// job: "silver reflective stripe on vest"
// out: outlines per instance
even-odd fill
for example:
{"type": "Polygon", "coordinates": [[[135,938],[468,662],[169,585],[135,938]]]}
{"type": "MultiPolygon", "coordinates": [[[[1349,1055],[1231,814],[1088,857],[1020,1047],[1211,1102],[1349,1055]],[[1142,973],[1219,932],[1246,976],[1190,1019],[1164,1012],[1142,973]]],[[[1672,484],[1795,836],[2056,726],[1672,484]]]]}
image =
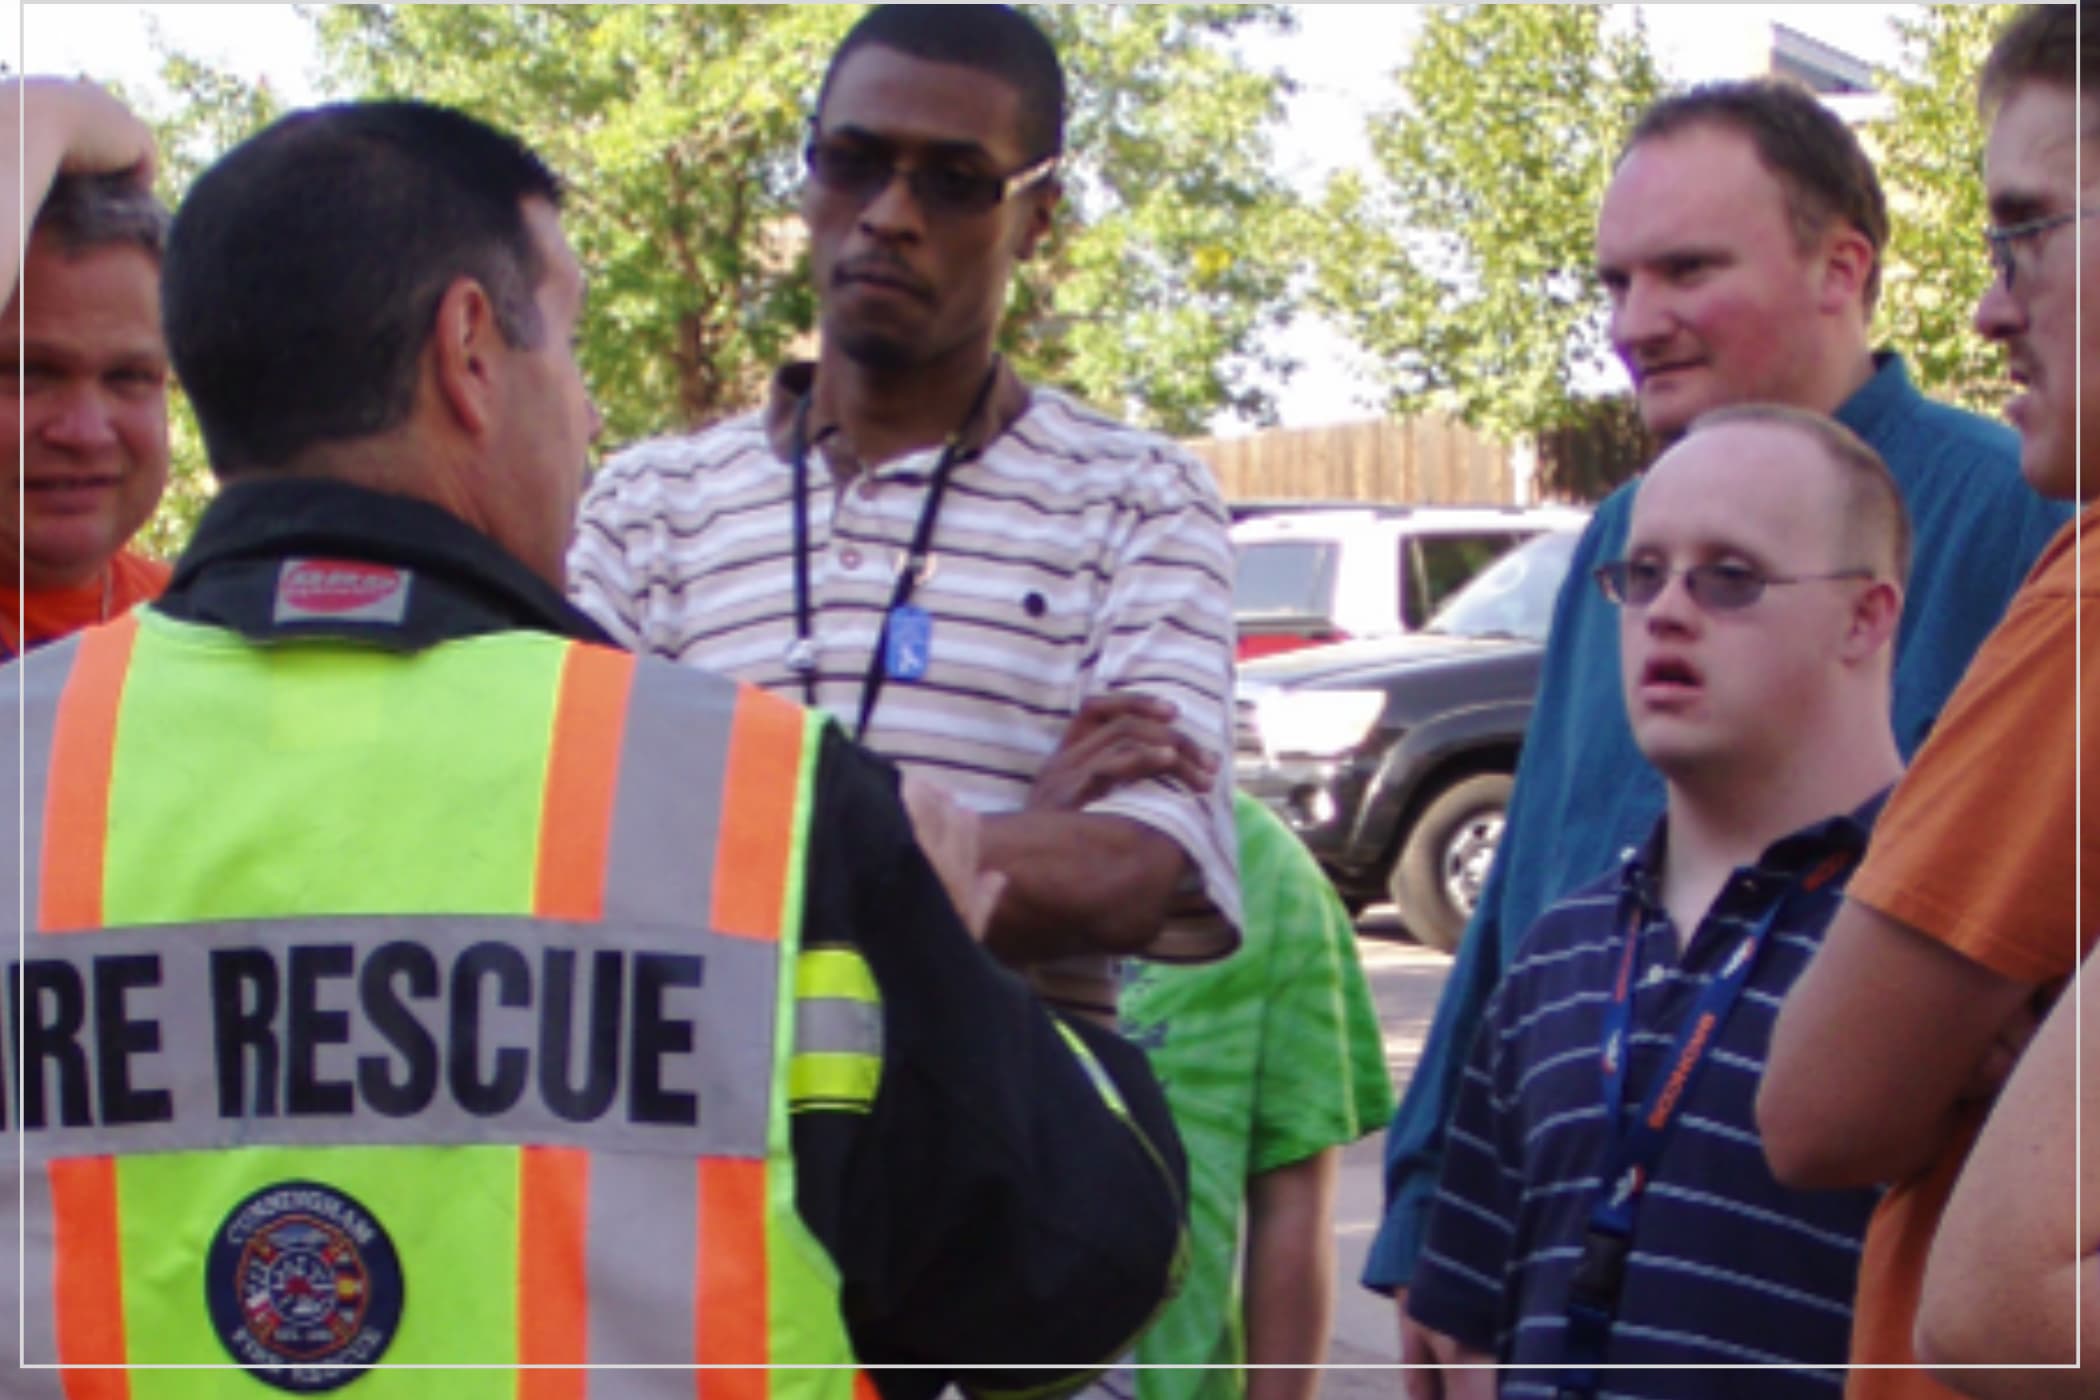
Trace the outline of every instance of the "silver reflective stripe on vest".
{"type": "MultiPolygon", "coordinates": [[[[0,745],[6,751],[0,769],[6,780],[0,803],[0,861],[20,861],[21,921],[13,925],[20,934],[36,926],[40,905],[41,850],[34,844],[24,846],[21,822],[26,814],[30,832],[41,832],[47,794],[53,727],[57,706],[80,654],[78,634],[29,653],[5,671],[11,681],[22,686],[22,745],[19,752],[12,743],[0,745]]],[[[13,699],[13,684],[4,687],[7,699],[13,699]]],[[[17,911],[8,909],[6,916],[12,924],[17,911]]]]}
{"type": "Polygon", "coordinates": [[[857,1054],[879,1059],[882,1051],[882,1008],[875,1004],[831,998],[802,998],[797,1004],[794,1050],[798,1054],[857,1054]]]}
{"type": "Polygon", "coordinates": [[[58,1357],[55,1330],[55,1309],[48,1305],[55,1258],[53,1213],[47,1172],[32,1166],[25,1179],[18,1171],[13,1151],[8,1151],[0,1171],[0,1224],[6,1243],[0,1250],[0,1324],[6,1339],[0,1343],[0,1394],[11,1400],[60,1400],[64,1393],[58,1370],[20,1371],[16,1361],[18,1315],[23,1321],[21,1362],[33,1366],[55,1366],[58,1357]],[[21,1234],[24,1217],[18,1213],[18,1182],[26,1185],[27,1233],[21,1234]],[[20,1277],[31,1279],[29,1297],[34,1305],[20,1312],[20,1277]],[[17,1238],[22,1240],[23,1271],[19,1277],[15,1264],[17,1238]]]}
{"type": "MultiPolygon", "coordinates": [[[[23,1370],[21,1366],[56,1367],[58,1356],[54,1309],[47,1304],[55,1263],[55,1227],[48,1173],[40,1165],[21,1172],[12,1137],[0,1132],[0,1277],[0,1376],[0,1391],[13,1400],[64,1400],[62,1373],[57,1369],[23,1370]],[[32,1280],[28,1296],[33,1305],[23,1310],[22,1279],[32,1280]]],[[[59,701],[77,663],[80,645],[77,635],[29,653],[5,671],[12,683],[3,688],[8,701],[21,686],[23,745],[5,744],[0,773],[5,773],[5,791],[0,796],[0,860],[17,863],[21,907],[5,914],[15,934],[6,941],[6,958],[11,967],[39,916],[41,852],[35,843],[23,846],[23,817],[32,831],[40,831],[47,796],[53,723],[59,701]]],[[[16,1044],[14,1019],[7,1015],[4,1051],[7,1122],[11,1128],[18,1081],[12,1069],[16,1044]]]]}
{"type": "MultiPolygon", "coordinates": [[[[705,1224],[699,1220],[698,1163],[687,1160],[599,1152],[591,1157],[587,1193],[588,1283],[587,1360],[635,1365],[694,1365],[699,1238],[705,1224]]],[[[591,1396],[620,1396],[693,1391],[692,1375],[649,1375],[654,1386],[636,1386],[646,1373],[603,1371],[592,1373],[591,1396]]]]}
{"type": "Polygon", "coordinates": [[[237,921],[88,932],[38,939],[26,964],[9,954],[10,977],[20,968],[22,1013],[34,1059],[22,1089],[39,1091],[40,1102],[16,1102],[19,1027],[10,1024],[0,1056],[7,1065],[7,1130],[37,1111],[26,1135],[28,1159],[284,1145],[542,1144],[692,1159],[703,1155],[761,1159],[766,1149],[778,948],[680,927],[641,930],[520,918],[401,916],[237,921]],[[64,1110],[85,1105],[87,1121],[63,1122],[64,1110]]]}
{"type": "Polygon", "coordinates": [[[704,925],[711,911],[720,810],[736,697],[735,685],[719,677],[644,660],[635,666],[620,760],[605,885],[605,915],[611,921],[704,925]]]}

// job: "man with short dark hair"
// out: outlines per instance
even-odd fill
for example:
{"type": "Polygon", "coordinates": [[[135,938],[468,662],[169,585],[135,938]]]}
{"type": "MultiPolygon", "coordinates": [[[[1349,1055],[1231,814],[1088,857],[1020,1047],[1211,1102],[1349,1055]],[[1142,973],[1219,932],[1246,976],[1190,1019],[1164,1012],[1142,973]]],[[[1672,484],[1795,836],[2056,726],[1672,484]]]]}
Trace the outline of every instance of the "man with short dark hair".
{"type": "Polygon", "coordinates": [[[1231,949],[1239,919],[1231,803],[1214,770],[1228,746],[1232,640],[1227,519],[1206,468],[1165,439],[1117,424],[1055,390],[1025,385],[993,348],[1014,270],[1051,235],[1063,146],[1064,77],[1054,48],[1030,20],[1006,6],[876,6],[834,53],[812,118],[802,203],[820,312],[818,359],[779,371],[766,409],[693,435],[645,444],[614,457],[591,485],[573,560],[577,602],[635,649],[723,671],[839,714],[871,747],[983,812],[986,863],[1009,881],[987,942],[1065,1011],[1114,1017],[1113,953],[1200,961],[1231,949]],[[1125,758],[1108,790],[1050,794],[1035,787],[1044,765],[1065,740],[1118,746],[1125,758]]]}
{"type": "MultiPolygon", "coordinates": [[[[1814,947],[1900,764],[1890,722],[1890,676],[1909,548],[1902,507],[1884,464],[1847,429],[1799,409],[1753,404],[1703,414],[1639,483],[1624,556],[1598,567],[1592,581],[1621,612],[1620,661],[1629,727],[1668,787],[1667,809],[1639,850],[1550,907],[1529,932],[1493,999],[1469,1060],[1438,1193],[1407,1305],[1449,1358],[1527,1368],[1503,1392],[1579,1397],[1836,1396],[1847,1343],[1858,1247],[1875,1194],[1791,1192],[1774,1180],[1755,1141],[1753,1102],[1775,1011],[1814,947]],[[1796,1367],[1743,1380],[1712,1367],[1796,1367]]],[[[1494,1394],[1493,1376],[1479,1371],[1444,1374],[1447,1394],[1494,1394]]]]}
{"type": "Polygon", "coordinates": [[[156,510],[167,481],[166,354],[160,327],[157,280],[168,215],[151,193],[152,139],[144,124],[101,89],[88,82],[27,77],[0,84],[0,185],[5,185],[7,332],[0,336],[0,433],[21,446],[16,482],[0,507],[0,540],[19,568],[0,566],[0,661],[117,614],[161,591],[168,568],[125,547],[156,510]],[[23,209],[31,213],[28,244],[16,259],[11,238],[23,209]]]}
{"type": "Polygon", "coordinates": [[[624,1395],[703,1393],[850,1400],[870,1392],[855,1364],[913,1363],[874,1382],[886,1395],[927,1394],[951,1380],[988,1395],[1076,1382],[1111,1358],[1168,1293],[1182,1246],[1182,1158],[1158,1090],[1132,1046],[1058,1021],[973,941],[990,906],[968,814],[930,806],[922,849],[891,769],[851,746],[831,721],[744,685],[617,650],[562,594],[564,560],[598,419],[572,351],[587,286],[560,224],[561,184],[531,150],[461,113],[409,101],[295,112],[238,147],[196,180],[170,233],[164,277],[169,344],[222,483],[161,600],[20,662],[23,740],[0,764],[24,861],[0,900],[26,908],[9,1125],[18,1135],[0,1170],[0,1237],[28,1242],[0,1285],[0,1313],[26,1319],[26,1361],[59,1369],[11,1373],[9,1395],[80,1394],[94,1366],[220,1365],[211,1393],[260,1397],[358,1384],[358,1367],[492,1365],[506,1394],[583,1394],[587,1367],[648,1366],[611,1384],[624,1395]]]}
{"type": "MultiPolygon", "coordinates": [[[[1852,1352],[1851,1400],[1922,1400],[1950,1393],[1916,1367],[1913,1333],[1927,1257],[1942,1212],[1988,1107],[2049,1001],[2100,937],[2100,921],[2077,901],[2078,872],[2099,868],[2100,765],[2088,760],[2100,678],[2100,644],[2078,626],[2079,605],[2100,596],[2100,549],[2075,547],[2097,519],[2079,461],[2086,444],[2100,447],[2100,240],[2084,229],[2100,202],[2100,25],[2079,26],[2085,6],[2028,6],[2001,35],[1982,74],[1978,98],[1991,123],[1983,169],[1995,279],[1976,310],[1976,329],[2005,347],[2017,394],[2006,410],[2021,435],[2021,469],[2037,492],[2085,507],[2057,536],[1983,648],[1894,797],[1844,908],[1781,1017],[1758,1110],[1767,1151],[1780,1178],[1810,1188],[1893,1182],[1867,1234],[1852,1352]]],[[[1951,1326],[1942,1315],[1933,1342],[1977,1362],[2005,1354],[1975,1322],[1951,1326]]],[[[2075,1339],[2073,1320],[2056,1318],[2054,1336],[2075,1339]]]]}
{"type": "MultiPolygon", "coordinates": [[[[2003,428],[1919,395],[1896,353],[1873,351],[1869,325],[1886,227],[1879,185],[1852,132],[1804,90],[1782,82],[1754,81],[1701,87],[1657,105],[1625,149],[1598,216],[1597,267],[1611,303],[1610,337],[1631,378],[1644,424],[1669,442],[1702,413],[1737,402],[1772,401],[1835,417],[1880,453],[1896,479],[1915,530],[1916,552],[1896,654],[1892,715],[1900,752],[1912,753],[2064,512],[2023,490],[2015,468],[2017,441],[2003,428]]],[[[1387,1139],[1387,1214],[1364,1273],[1368,1286],[1404,1289],[1415,1263],[1463,1067],[1487,1001],[1524,932],[1550,904],[1639,846],[1663,805],[1662,781],[1634,743],[1620,695],[1612,608],[1584,582],[1589,570],[1622,552],[1634,485],[1603,502],[1585,532],[1559,600],[1503,838],[1418,1067],[1387,1139]]],[[[1402,1323],[1404,1354],[1417,1360],[1427,1339],[1402,1323]]]]}

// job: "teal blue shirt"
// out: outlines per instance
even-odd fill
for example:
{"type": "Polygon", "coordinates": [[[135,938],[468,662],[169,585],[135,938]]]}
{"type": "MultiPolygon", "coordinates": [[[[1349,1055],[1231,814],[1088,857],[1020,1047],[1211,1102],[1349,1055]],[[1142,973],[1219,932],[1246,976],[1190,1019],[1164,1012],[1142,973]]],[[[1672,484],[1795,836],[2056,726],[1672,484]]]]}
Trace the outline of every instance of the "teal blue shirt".
{"type": "MultiPolygon", "coordinates": [[[[1600,505],[1579,543],[1559,598],[1502,842],[1441,1001],[1422,1058],[1389,1130],[1386,1147],[1386,1216],[1367,1260],[1363,1283],[1381,1292],[1407,1284],[1442,1163],[1442,1140],[1466,1057],[1491,994],[1527,930],[1552,903],[1613,865],[1645,836],[1665,805],[1661,779],[1639,754],[1626,719],[1620,685],[1616,611],[1595,588],[1591,570],[1623,553],[1635,489],[1629,482],[1600,505]]],[[[1905,760],[1914,752],[2044,546],[2071,515],[2070,507],[2035,496],[2018,472],[2018,436],[2005,426],[1925,398],[1913,385],[1899,356],[1878,354],[1875,374],[1835,415],[1887,461],[1909,510],[1916,545],[1896,654],[1892,721],[1905,760]]]]}

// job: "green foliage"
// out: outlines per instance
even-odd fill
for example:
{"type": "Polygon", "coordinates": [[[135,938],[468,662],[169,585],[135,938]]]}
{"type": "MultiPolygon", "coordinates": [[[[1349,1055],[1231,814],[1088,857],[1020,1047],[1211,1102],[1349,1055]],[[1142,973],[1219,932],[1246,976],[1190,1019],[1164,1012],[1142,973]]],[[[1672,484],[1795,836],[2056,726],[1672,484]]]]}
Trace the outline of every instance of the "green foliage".
{"type": "Polygon", "coordinates": [[[1274,421],[1274,402],[1267,386],[1286,365],[1266,348],[1295,308],[1294,280],[1304,260],[1300,205],[1277,175],[1272,138],[1289,87],[1280,76],[1247,63],[1238,52],[1289,28],[1285,7],[1245,5],[1043,5],[1026,7],[1053,37],[1066,64],[1072,99],[1065,201],[1051,246],[1022,271],[1003,343],[1024,370],[1134,419],[1175,434],[1199,434],[1220,411],[1254,422],[1274,421]]]}
{"type": "MultiPolygon", "coordinates": [[[[305,8],[321,42],[325,84],[338,96],[409,95],[459,106],[523,136],[569,183],[565,223],[592,277],[592,306],[580,352],[614,443],[704,423],[757,402],[772,366],[807,346],[816,311],[795,204],[806,120],[826,59],[858,12],[850,7],[743,5],[348,5],[305,8]]],[[[1290,312],[1296,265],[1289,194],[1268,171],[1286,84],[1240,57],[1248,42],[1289,26],[1283,6],[1032,6],[1064,53],[1073,98],[1066,198],[1055,237],[1019,275],[1002,344],[1025,372],[1168,431],[1198,431],[1220,411],[1268,419],[1274,408],[1262,384],[1279,367],[1264,346],[1290,312]]],[[[183,105],[164,135],[202,160],[261,121],[269,97],[177,54],[167,64],[183,105]]]]}
{"type": "Polygon", "coordinates": [[[564,223],[591,277],[591,307],[579,353],[615,443],[717,418],[758,398],[771,368],[813,319],[806,264],[793,218],[803,126],[825,55],[853,18],[837,7],[741,5],[521,6],[475,5],[347,6],[314,8],[328,82],[342,96],[410,96],[457,106],[519,135],[561,174],[569,190],[564,223]]]}
{"type": "Polygon", "coordinates": [[[1378,358],[1395,417],[1438,408],[1505,439],[1564,427],[1575,415],[1575,386],[1608,364],[1603,298],[1592,273],[1594,220],[1625,132],[1663,87],[1641,27],[1619,34],[1607,27],[1603,5],[1439,7],[1426,17],[1412,53],[1398,74],[1400,107],[1372,121],[1375,170],[1336,177],[1327,191],[1316,246],[1317,304],[1378,358]]]}
{"type": "MultiPolygon", "coordinates": [[[[256,85],[183,55],[168,53],[156,25],[150,35],[162,58],[159,80],[172,100],[164,113],[140,93],[119,90],[118,95],[153,124],[158,155],[156,193],[173,208],[194,178],[217,155],[278,116],[284,107],[265,81],[256,85]]],[[[170,471],[168,488],[156,512],[133,542],[141,551],[166,560],[180,551],[215,489],[200,435],[186,396],[172,382],[169,389],[170,471]]]]}
{"type": "Polygon", "coordinates": [[[2006,399],[2004,354],[1973,332],[1969,320],[1992,275],[1980,233],[1989,221],[1980,176],[1987,130],[1975,104],[1975,79],[1996,35],[2018,7],[2007,5],[1935,4],[1916,19],[1899,22],[1906,57],[1901,72],[1879,75],[1894,104],[1891,116],[1865,137],[1875,152],[1891,211],[1892,245],[1886,262],[1881,323],[1887,342],[1903,350],[1920,385],[1937,396],[1994,415],[2006,399]]]}

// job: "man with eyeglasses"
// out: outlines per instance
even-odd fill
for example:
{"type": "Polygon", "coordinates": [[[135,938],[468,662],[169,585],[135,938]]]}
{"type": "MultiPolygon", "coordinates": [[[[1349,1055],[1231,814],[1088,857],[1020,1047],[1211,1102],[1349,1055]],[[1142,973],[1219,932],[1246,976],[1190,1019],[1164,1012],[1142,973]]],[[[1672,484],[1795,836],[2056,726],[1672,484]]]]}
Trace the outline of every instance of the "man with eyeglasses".
{"type": "Polygon", "coordinates": [[[1239,913],[1230,793],[1214,776],[1228,744],[1232,638],[1227,518],[1208,469],[1165,439],[1120,425],[1054,390],[1025,385],[993,348],[1015,268],[1048,238],[1060,192],[1065,80],[1052,44],[1032,22],[1006,6],[881,6],[861,18],[831,59],[810,128],[802,204],[821,319],[817,360],[780,370],[766,409],[691,436],[645,444],[612,458],[590,488],[570,566],[576,600],[627,645],[738,676],[839,715],[866,744],[984,813],[984,863],[1008,880],[987,943],[1061,1009],[1112,1021],[1117,991],[1111,953],[1203,961],[1235,946],[1239,913]]]}
{"type": "MultiPolygon", "coordinates": [[[[1900,353],[1875,349],[1871,334],[1890,222],[1876,172],[1852,131],[1802,87],[1762,80],[1708,85],[1662,100],[1635,123],[1598,215],[1597,271],[1610,305],[1609,331],[1650,434],[1667,444],[1701,414],[1732,403],[1775,402],[1829,415],[1853,430],[1888,463],[1916,529],[1916,551],[1896,653],[1891,710],[1900,753],[1913,753],[2066,511],[2026,491],[2017,472],[2017,437],[2003,426],[1927,398],[1912,384],[1900,353]]],[[[1625,486],[1594,512],[1559,598],[1502,841],[1387,1142],[1387,1214],[1366,1262],[1365,1284],[1398,1294],[1404,1358],[1434,1361],[1439,1339],[1407,1320],[1405,1290],[1418,1255],[1466,1056],[1496,983],[1539,913],[1640,843],[1663,806],[1663,781],[1637,747],[1622,704],[1615,645],[1618,618],[1587,580],[1591,568],[1623,553],[1634,490],[1625,486]]],[[[1416,1400],[1437,1395],[1437,1373],[1423,1369],[1405,1378],[1416,1400]]]]}
{"type": "MultiPolygon", "coordinates": [[[[1625,710],[1636,744],[1665,780],[1666,810],[1639,848],[1544,912],[1496,992],[1469,1060],[1409,1305],[1415,1319],[1458,1344],[1454,1361],[1525,1367],[1500,1393],[1593,1397],[1609,1367],[1793,1367],[1747,1378],[1707,1369],[1609,1372],[1613,1394],[1675,1398],[1744,1394],[1835,1399],[1848,1342],[1857,1246],[1876,1198],[1871,1190],[1803,1194],[1774,1180],[1755,1139],[1754,1098],[1775,1011],[1817,942],[1901,763],[1890,719],[1892,661],[1911,546],[1898,487],[1876,453],[1835,421],[1793,408],[1751,404],[1704,414],[1639,484],[1623,556],[1594,570],[1594,587],[1617,609],[1625,710]]],[[[1446,1394],[1496,1394],[1493,1372],[1452,1370],[1442,1376],[1446,1394]]]]}
{"type": "MultiPolygon", "coordinates": [[[[1973,665],[1893,798],[1845,906],[1782,1015],[1758,1109],[1767,1151],[1781,1178],[1808,1188],[1894,1183],[1875,1216],[1863,1255],[1849,1400],[1945,1396],[1951,1392],[1916,1368],[1918,1362],[2072,1361],[2075,1318],[1945,1317],[1912,1344],[1926,1259],[1942,1211],[1986,1113],[2044,1009],[2100,934],[2100,919],[2076,895],[2080,867],[2100,869],[2100,787],[2088,757],[2100,707],[2100,639],[2078,629],[2079,600],[2100,596],[2100,548],[2076,546],[2096,516],[2090,506],[2054,540],[1973,665]],[[2054,1338],[2048,1358],[2022,1342],[2022,1333],[2054,1338]]],[[[1980,104],[1991,120],[1984,170],[1997,278],[1975,312],[1978,331],[2005,346],[2017,394],[2006,411],[2020,432],[2022,473],[2043,495],[2090,503],[2078,466],[2083,448],[2099,447],[2100,243],[2083,222],[2100,202],[2100,36],[2075,7],[2047,5],[2025,9],[2001,35],[1980,77],[1980,104]]],[[[2066,1095],[2061,1122],[2073,1122],[2076,1102],[2066,1095]]]]}

